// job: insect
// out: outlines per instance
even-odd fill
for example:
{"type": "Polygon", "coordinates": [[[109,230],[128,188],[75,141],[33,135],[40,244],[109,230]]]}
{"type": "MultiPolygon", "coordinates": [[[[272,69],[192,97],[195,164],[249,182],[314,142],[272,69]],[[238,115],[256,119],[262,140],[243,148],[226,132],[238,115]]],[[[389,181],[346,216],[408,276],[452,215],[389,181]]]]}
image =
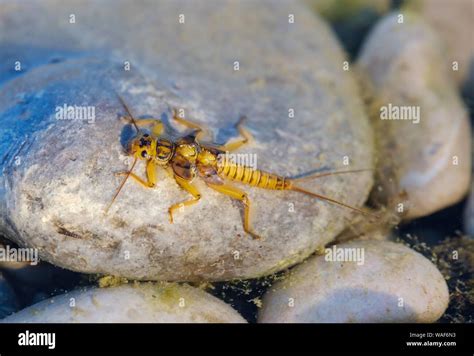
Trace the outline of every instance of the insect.
{"type": "Polygon", "coordinates": [[[240,136],[238,140],[219,145],[203,143],[201,139],[206,132],[202,127],[195,123],[187,120],[178,115],[176,110],[172,109],[172,119],[192,131],[187,134],[176,139],[171,139],[163,122],[158,119],[135,119],[122,97],[118,97],[127,114],[127,117],[136,129],[136,134],[129,144],[126,152],[135,158],[129,171],[116,173],[125,177],[121,183],[106,210],[106,214],[130,176],[141,185],[147,188],[153,188],[157,184],[156,173],[157,167],[163,167],[173,176],[177,184],[191,195],[191,199],[170,206],[168,210],[170,222],[173,223],[173,214],[179,208],[196,204],[201,198],[201,194],[193,182],[197,176],[202,179],[207,186],[218,192],[226,195],[243,203],[244,210],[243,219],[243,230],[256,240],[260,236],[254,232],[250,224],[250,216],[251,202],[245,192],[231,185],[228,181],[233,181],[260,188],[272,190],[287,190],[296,191],[352,210],[367,215],[372,215],[365,211],[328,197],[307,190],[296,184],[299,180],[311,178],[318,178],[331,175],[367,171],[366,169],[329,172],[314,174],[300,178],[289,178],[256,169],[252,167],[221,159],[226,153],[234,151],[251,141],[254,137],[243,127],[246,117],[241,117],[236,126],[240,136]],[[136,175],[133,171],[138,160],[146,161],[146,180],[136,175]],[[150,131],[141,129],[144,125],[151,127],[150,131]]]}

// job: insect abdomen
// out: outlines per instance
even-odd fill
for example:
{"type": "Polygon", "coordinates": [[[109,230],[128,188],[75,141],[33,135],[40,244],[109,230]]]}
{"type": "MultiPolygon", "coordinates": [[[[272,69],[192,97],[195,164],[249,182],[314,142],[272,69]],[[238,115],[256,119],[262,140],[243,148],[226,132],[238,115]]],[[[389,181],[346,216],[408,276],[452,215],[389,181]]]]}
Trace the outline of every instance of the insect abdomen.
{"type": "Polygon", "coordinates": [[[265,189],[278,190],[282,190],[289,189],[291,182],[283,177],[247,166],[230,163],[226,163],[218,166],[218,174],[223,177],[231,180],[240,182],[249,185],[265,189]]]}

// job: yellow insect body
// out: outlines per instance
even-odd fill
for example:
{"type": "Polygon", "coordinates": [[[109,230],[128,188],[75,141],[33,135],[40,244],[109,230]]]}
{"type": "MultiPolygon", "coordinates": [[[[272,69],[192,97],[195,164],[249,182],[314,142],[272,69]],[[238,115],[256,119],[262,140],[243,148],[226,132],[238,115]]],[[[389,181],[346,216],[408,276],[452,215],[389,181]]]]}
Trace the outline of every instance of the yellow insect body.
{"type": "MultiPolygon", "coordinates": [[[[366,215],[372,214],[330,198],[308,191],[294,183],[300,179],[293,179],[266,172],[244,164],[240,164],[223,158],[227,153],[235,150],[252,140],[252,136],[242,127],[245,118],[241,118],[237,124],[237,128],[241,136],[240,140],[228,143],[222,146],[210,144],[203,144],[200,139],[205,131],[196,124],[179,117],[173,110],[173,120],[194,131],[175,140],[165,137],[165,127],[159,119],[147,119],[135,120],[124,101],[119,96],[120,100],[137,131],[137,135],[133,138],[128,148],[128,153],[135,158],[130,171],[117,173],[126,176],[119,187],[106,211],[110,208],[129,176],[145,187],[150,188],[156,186],[156,177],[155,173],[157,166],[161,166],[169,171],[174,177],[178,185],[191,194],[192,199],[172,205],[169,209],[170,222],[173,222],[173,212],[180,207],[195,204],[201,199],[201,194],[192,181],[197,177],[203,179],[207,186],[234,199],[242,201],[244,209],[243,229],[255,239],[260,237],[250,228],[250,202],[246,193],[237,188],[227,184],[228,180],[242,183],[247,185],[270,190],[293,190],[345,207],[366,215]],[[145,160],[147,177],[146,181],[136,175],[132,172],[138,160],[145,160]],[[151,133],[139,129],[140,126],[149,126],[152,125],[151,133]]],[[[365,170],[320,173],[303,178],[316,178],[336,174],[360,172],[365,170]]]]}

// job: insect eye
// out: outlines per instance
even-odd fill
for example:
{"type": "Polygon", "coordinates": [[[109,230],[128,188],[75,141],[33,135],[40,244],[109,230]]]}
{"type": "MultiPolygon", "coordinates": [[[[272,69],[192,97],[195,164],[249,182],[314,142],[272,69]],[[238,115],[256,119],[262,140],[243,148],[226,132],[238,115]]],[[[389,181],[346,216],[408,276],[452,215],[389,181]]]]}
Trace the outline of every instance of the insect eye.
{"type": "Polygon", "coordinates": [[[141,155],[144,159],[147,155],[147,152],[145,150],[141,152],[141,155]]]}

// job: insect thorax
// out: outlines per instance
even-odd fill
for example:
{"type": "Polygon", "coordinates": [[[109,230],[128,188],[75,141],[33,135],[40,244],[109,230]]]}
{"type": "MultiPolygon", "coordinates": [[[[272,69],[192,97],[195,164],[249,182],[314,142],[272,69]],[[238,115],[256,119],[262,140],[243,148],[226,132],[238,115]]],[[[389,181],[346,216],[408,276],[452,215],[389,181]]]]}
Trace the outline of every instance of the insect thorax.
{"type": "Polygon", "coordinates": [[[164,138],[160,138],[157,140],[156,147],[156,160],[159,162],[167,162],[171,160],[176,150],[176,146],[175,145],[171,140],[164,138]]]}

